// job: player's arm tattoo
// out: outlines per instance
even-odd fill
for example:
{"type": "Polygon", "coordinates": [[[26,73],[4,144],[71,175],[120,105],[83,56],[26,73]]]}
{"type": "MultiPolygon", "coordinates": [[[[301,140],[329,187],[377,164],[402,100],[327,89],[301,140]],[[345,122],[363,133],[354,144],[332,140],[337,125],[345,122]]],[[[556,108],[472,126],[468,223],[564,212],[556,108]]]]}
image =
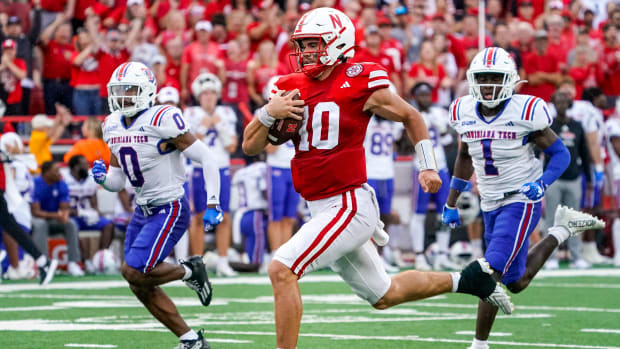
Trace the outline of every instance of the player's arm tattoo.
{"type": "Polygon", "coordinates": [[[531,133],[529,137],[531,142],[533,142],[539,149],[543,150],[547,148],[553,144],[557,140],[558,136],[553,130],[547,127],[542,130],[531,133]]]}
{"type": "MultiPolygon", "coordinates": [[[[454,167],[453,176],[465,180],[469,180],[473,174],[474,170],[471,156],[468,150],[468,145],[459,138],[457,155],[454,167]]],[[[446,202],[448,206],[454,207],[456,206],[456,202],[460,193],[460,192],[454,189],[450,189],[448,198],[446,202]]]]}

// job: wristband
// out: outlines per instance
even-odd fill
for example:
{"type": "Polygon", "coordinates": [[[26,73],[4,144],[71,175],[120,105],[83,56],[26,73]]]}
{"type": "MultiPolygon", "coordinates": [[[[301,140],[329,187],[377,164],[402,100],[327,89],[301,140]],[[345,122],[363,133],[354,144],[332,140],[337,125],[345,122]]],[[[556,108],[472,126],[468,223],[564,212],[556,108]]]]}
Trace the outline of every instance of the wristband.
{"type": "Polygon", "coordinates": [[[268,128],[272,126],[276,119],[268,114],[264,106],[259,111],[257,118],[262,124],[268,128]]]}
{"type": "Polygon", "coordinates": [[[472,188],[470,182],[454,176],[452,176],[450,183],[450,189],[454,189],[461,192],[468,191],[472,188]]]}
{"type": "Polygon", "coordinates": [[[424,139],[420,141],[415,145],[415,151],[417,155],[418,161],[419,161],[420,171],[431,170],[438,171],[433,146],[429,139],[424,139]]]}

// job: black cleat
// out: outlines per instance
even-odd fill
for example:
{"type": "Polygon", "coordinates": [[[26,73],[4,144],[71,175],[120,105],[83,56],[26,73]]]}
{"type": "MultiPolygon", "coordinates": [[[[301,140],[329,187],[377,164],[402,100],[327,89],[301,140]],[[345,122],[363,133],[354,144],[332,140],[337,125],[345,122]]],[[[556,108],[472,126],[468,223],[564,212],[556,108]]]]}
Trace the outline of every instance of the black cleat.
{"type": "Polygon", "coordinates": [[[53,278],[57,267],[58,265],[58,260],[54,259],[50,260],[49,258],[46,263],[43,267],[39,267],[39,271],[40,285],[45,285],[49,283],[53,278]]]}
{"type": "Polygon", "coordinates": [[[179,262],[192,270],[192,274],[190,278],[184,281],[186,285],[195,291],[198,295],[201,302],[204,306],[208,306],[210,304],[212,297],[212,287],[209,281],[205,265],[201,256],[191,256],[187,261],[179,260],[179,262]]]}
{"type": "Polygon", "coordinates": [[[468,264],[461,272],[461,276],[458,285],[457,292],[464,293],[476,296],[486,302],[498,307],[506,314],[511,314],[515,306],[511,303],[510,298],[500,284],[495,281],[492,277],[493,271],[487,261],[483,257],[468,264]]]}
{"type": "Polygon", "coordinates": [[[186,340],[181,340],[180,343],[175,349],[210,349],[210,347],[208,343],[204,337],[203,338],[203,333],[204,329],[201,329],[198,333],[198,339],[184,341],[186,340]]]}

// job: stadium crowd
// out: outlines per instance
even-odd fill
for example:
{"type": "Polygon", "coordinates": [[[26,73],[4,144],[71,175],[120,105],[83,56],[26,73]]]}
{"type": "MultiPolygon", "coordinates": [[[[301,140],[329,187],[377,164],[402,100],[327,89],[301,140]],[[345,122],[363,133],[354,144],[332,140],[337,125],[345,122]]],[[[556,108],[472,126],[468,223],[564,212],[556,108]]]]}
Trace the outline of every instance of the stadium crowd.
{"type": "MultiPolygon", "coordinates": [[[[19,223],[32,233],[34,243],[46,254],[49,233],[64,232],[69,253],[67,271],[76,276],[102,269],[94,265],[87,247],[80,244],[79,231],[101,230],[97,251],[109,250],[116,230],[122,230],[133,210],[131,186],[110,201],[115,202],[107,218],[97,202],[97,186],[87,174],[94,161],[101,158],[109,164],[110,152],[103,140],[100,119],[109,113],[106,84],[114,70],[125,62],[141,62],[151,68],[158,85],[158,102],[181,107],[194,132],[216,152],[222,181],[221,203],[227,214],[215,233],[216,252],[209,255],[213,269],[221,276],[235,276],[237,270],[257,270],[269,261],[269,253],[284,243],[307,214],[289,182],[291,146],[270,147],[257,159],[242,155],[240,138],[254,111],[266,103],[273,78],[294,71],[289,38],[302,14],[316,7],[336,7],[348,15],[355,23],[357,46],[353,62],[376,62],[387,68],[395,92],[422,110],[436,110],[434,117],[446,119],[444,125],[430,124],[431,137],[445,147],[446,174],[454,167],[456,136],[447,126],[448,106],[457,98],[469,93],[465,70],[478,50],[478,0],[260,0],[36,0],[28,1],[0,1],[1,49],[0,76],[0,107],[6,117],[35,115],[30,122],[0,120],[0,132],[17,131],[30,147],[16,149],[9,139],[2,143],[3,151],[31,153],[36,161],[31,167],[12,169],[18,189],[30,203],[31,211],[19,223]],[[245,242],[246,259],[231,268],[231,242],[245,242]],[[55,157],[49,148],[60,139],[74,137],[70,151],[55,157]],[[259,195],[251,200],[238,188],[257,184],[259,195]],[[240,164],[249,165],[231,176],[231,168],[240,164]],[[74,116],[87,117],[83,123],[74,116]]],[[[620,84],[620,3],[613,0],[486,0],[484,45],[503,47],[516,62],[522,83],[518,92],[547,100],[556,119],[553,127],[574,156],[571,166],[546,195],[547,213],[560,204],[589,210],[611,222],[604,232],[588,232],[581,241],[571,239],[561,257],[570,260],[573,268],[589,268],[594,264],[620,264],[620,253],[614,254],[614,242],[620,246],[620,221],[610,224],[618,213],[617,193],[620,174],[611,161],[614,144],[605,133],[607,121],[617,119],[620,84]]],[[[429,243],[424,244],[426,208],[411,213],[411,218],[398,216],[397,210],[381,209],[383,221],[397,227],[410,220],[411,244],[383,248],[386,269],[404,265],[394,250],[413,250],[417,269],[450,269],[459,267],[446,260],[451,239],[444,227],[426,222],[440,246],[428,253],[429,243]]],[[[192,199],[194,216],[186,242],[174,251],[176,258],[204,252],[202,218],[207,198],[199,191],[202,168],[188,163],[186,192],[192,199]]],[[[390,137],[368,140],[370,152],[388,146],[387,157],[410,156],[414,149],[400,130],[389,130],[390,137]]],[[[32,267],[20,264],[15,242],[6,234],[2,236],[8,255],[4,270],[7,278],[31,278],[32,267]]],[[[471,258],[482,254],[482,226],[478,209],[466,222],[471,258]]],[[[400,172],[388,171],[376,179],[394,178],[400,172]]],[[[476,207],[473,194],[461,207],[476,207]]],[[[546,267],[558,268],[558,258],[551,258],[546,267]]],[[[552,224],[541,221],[539,229],[542,233],[552,224]]],[[[444,205],[438,200],[435,211],[444,205]]]]}

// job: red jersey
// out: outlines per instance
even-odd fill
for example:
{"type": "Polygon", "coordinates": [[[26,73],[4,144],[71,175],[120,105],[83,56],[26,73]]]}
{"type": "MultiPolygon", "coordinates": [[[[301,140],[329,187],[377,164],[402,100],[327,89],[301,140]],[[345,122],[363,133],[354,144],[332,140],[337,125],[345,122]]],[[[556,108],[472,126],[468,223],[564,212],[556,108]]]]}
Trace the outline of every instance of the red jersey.
{"type": "Polygon", "coordinates": [[[617,54],[620,49],[620,46],[611,47],[604,45],[602,52],[599,56],[599,63],[597,66],[597,77],[601,88],[604,93],[609,96],[620,96],[620,62],[617,57],[617,54]]]}
{"type": "Polygon", "coordinates": [[[361,48],[356,51],[355,55],[351,61],[352,62],[370,62],[380,64],[391,74],[397,72],[398,72],[395,67],[393,63],[392,57],[386,54],[385,51],[381,50],[378,55],[374,55],[372,52],[365,48],[361,48]]]}
{"type": "Polygon", "coordinates": [[[277,67],[271,67],[266,65],[262,65],[254,71],[254,79],[256,91],[259,95],[262,95],[263,90],[267,85],[270,79],[274,76],[278,75],[278,71],[277,67]]]}
{"type": "Polygon", "coordinates": [[[188,75],[187,88],[190,88],[192,83],[196,77],[202,73],[210,72],[211,73],[217,74],[217,71],[215,63],[219,55],[219,49],[217,44],[210,42],[206,45],[203,45],[198,42],[193,42],[184,49],[182,57],[182,63],[189,66],[188,75]]]}
{"type": "Polygon", "coordinates": [[[370,95],[375,91],[389,86],[388,72],[380,65],[373,63],[341,63],[333,70],[328,78],[322,81],[310,78],[303,73],[294,73],[281,77],[275,84],[279,90],[287,90],[299,89],[301,98],[305,101],[305,116],[299,132],[293,139],[295,146],[295,155],[291,162],[291,170],[295,189],[307,200],[317,200],[337,195],[358,187],[367,181],[364,149],[363,143],[370,115],[363,111],[363,107],[370,95]]]}
{"type": "MultiPolygon", "coordinates": [[[[532,74],[537,72],[558,73],[560,72],[559,63],[556,57],[552,55],[548,52],[544,55],[539,55],[535,51],[525,56],[523,60],[523,67],[527,75],[528,74],[532,74]]],[[[528,94],[539,97],[548,102],[556,89],[553,83],[546,82],[539,85],[524,84],[520,90],[520,94],[528,94]]]]}
{"type": "MultiPolygon", "coordinates": [[[[6,102],[8,104],[15,104],[21,102],[22,96],[22,92],[21,81],[13,73],[10,69],[3,69],[0,73],[0,84],[2,84],[3,88],[8,94],[6,102]]],[[[22,70],[26,71],[26,65],[25,61],[19,58],[14,58],[13,64],[22,70]]],[[[2,166],[1,162],[0,166],[2,166]]]]}
{"type": "Polygon", "coordinates": [[[401,42],[395,39],[388,39],[382,41],[381,46],[381,50],[388,56],[392,59],[392,63],[394,68],[396,72],[402,71],[402,67],[405,60],[405,56],[404,47],[401,42]]]}
{"type": "MultiPolygon", "coordinates": [[[[168,62],[165,69],[166,76],[166,80],[172,82],[170,83],[174,86],[180,86],[180,64],[176,64],[168,55],[167,59],[167,63],[168,62]]],[[[189,83],[191,87],[191,80],[189,83]]]]}
{"type": "Polygon", "coordinates": [[[227,103],[249,102],[249,95],[247,83],[247,68],[248,60],[242,60],[238,62],[234,62],[227,58],[224,60],[225,68],[226,80],[223,86],[222,97],[222,102],[227,103]]]}
{"type": "Polygon", "coordinates": [[[125,49],[113,53],[106,49],[102,48],[95,54],[95,58],[99,61],[100,95],[102,97],[108,97],[107,88],[107,83],[115,69],[123,63],[128,61],[130,56],[129,52],[125,49]]]}
{"type": "Polygon", "coordinates": [[[409,72],[409,76],[415,79],[421,78],[421,76],[425,76],[422,80],[430,84],[433,89],[431,93],[432,97],[432,101],[436,103],[438,100],[438,91],[441,82],[446,76],[445,68],[442,64],[438,63],[436,69],[431,69],[427,67],[420,63],[414,63],[411,67],[409,72]]]}
{"type": "Polygon", "coordinates": [[[48,44],[43,47],[44,54],[43,65],[43,79],[55,79],[57,78],[70,80],[71,76],[71,62],[64,54],[68,52],[71,56],[75,49],[75,47],[71,43],[67,44],[59,44],[53,39],[48,42],[48,44]]]}
{"type": "Polygon", "coordinates": [[[70,84],[73,88],[79,85],[94,85],[100,83],[99,68],[99,63],[97,59],[91,54],[84,60],[80,66],[73,65],[74,60],[79,54],[78,52],[74,52],[71,61],[71,79],[70,84]]]}
{"type": "Polygon", "coordinates": [[[41,9],[42,9],[49,12],[63,12],[66,4],[68,0],[41,0],[40,3],[41,9]]]}

